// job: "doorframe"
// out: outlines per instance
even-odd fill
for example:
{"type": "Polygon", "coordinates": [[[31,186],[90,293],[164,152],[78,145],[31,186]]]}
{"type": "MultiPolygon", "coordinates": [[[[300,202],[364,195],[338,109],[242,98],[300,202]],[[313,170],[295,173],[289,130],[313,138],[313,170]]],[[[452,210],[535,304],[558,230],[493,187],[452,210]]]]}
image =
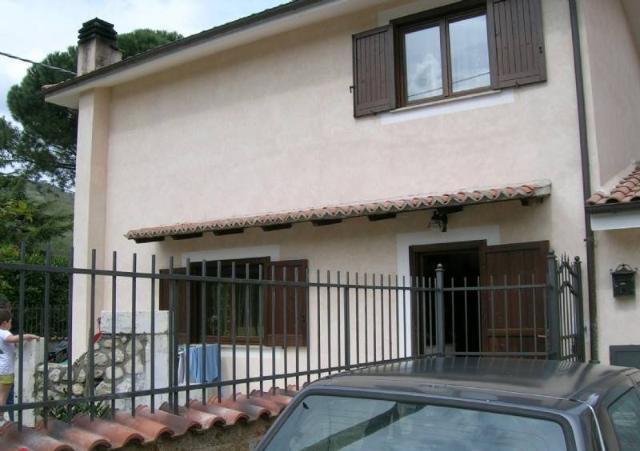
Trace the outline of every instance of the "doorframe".
{"type": "MultiPolygon", "coordinates": [[[[418,286],[414,282],[417,269],[419,269],[418,256],[422,254],[456,252],[469,250],[471,251],[478,250],[479,268],[480,277],[485,271],[485,260],[484,256],[487,248],[487,239],[476,240],[420,245],[413,245],[409,246],[410,272],[411,286],[418,286]]],[[[416,293],[411,291],[411,337],[412,350],[418,350],[420,345],[416,341],[418,337],[418,326],[416,322],[419,319],[416,317],[417,309],[417,302],[416,293]]]]}

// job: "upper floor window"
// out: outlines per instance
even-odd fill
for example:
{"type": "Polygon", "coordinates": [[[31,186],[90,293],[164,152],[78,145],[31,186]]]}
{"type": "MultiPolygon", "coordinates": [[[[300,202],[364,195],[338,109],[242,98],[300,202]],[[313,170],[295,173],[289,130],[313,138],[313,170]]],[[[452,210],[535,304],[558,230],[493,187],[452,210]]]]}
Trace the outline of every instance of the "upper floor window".
{"type": "Polygon", "coordinates": [[[403,105],[428,100],[433,100],[489,88],[491,84],[486,15],[485,10],[462,14],[446,16],[439,19],[425,21],[398,28],[398,45],[401,56],[401,97],[403,105]]]}
{"type": "Polygon", "coordinates": [[[397,107],[432,101],[489,89],[497,89],[528,84],[546,80],[546,71],[542,30],[541,0],[465,0],[447,6],[397,19],[389,25],[353,35],[354,69],[354,115],[358,117],[390,110],[397,107]]]}

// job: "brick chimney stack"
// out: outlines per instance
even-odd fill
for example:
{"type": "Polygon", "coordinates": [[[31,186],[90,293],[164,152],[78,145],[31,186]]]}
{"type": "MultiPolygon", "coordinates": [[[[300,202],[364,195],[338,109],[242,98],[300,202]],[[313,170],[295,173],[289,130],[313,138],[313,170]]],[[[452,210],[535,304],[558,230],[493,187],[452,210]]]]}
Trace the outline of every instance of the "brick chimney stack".
{"type": "Polygon", "coordinates": [[[117,47],[116,42],[117,33],[114,28],[114,25],[100,19],[96,18],[84,23],[78,33],[78,43],[77,72],[78,76],[82,75],[100,68],[117,62],[122,59],[122,54],[117,47]]]}

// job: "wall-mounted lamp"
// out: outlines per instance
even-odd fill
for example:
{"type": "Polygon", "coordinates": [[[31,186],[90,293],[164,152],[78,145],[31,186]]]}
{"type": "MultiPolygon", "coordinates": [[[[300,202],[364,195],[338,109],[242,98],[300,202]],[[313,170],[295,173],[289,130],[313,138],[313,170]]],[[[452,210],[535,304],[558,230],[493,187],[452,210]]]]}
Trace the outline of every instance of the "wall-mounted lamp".
{"type": "Polygon", "coordinates": [[[442,232],[446,232],[447,228],[448,218],[446,213],[438,209],[436,209],[433,214],[430,220],[429,225],[430,229],[434,230],[438,230],[442,232]]]}
{"type": "Polygon", "coordinates": [[[459,212],[463,210],[463,206],[453,206],[449,207],[443,207],[435,209],[431,218],[429,222],[429,227],[433,230],[438,230],[442,232],[446,232],[448,223],[448,215],[454,213],[459,212]]]}
{"type": "Polygon", "coordinates": [[[619,264],[615,270],[611,271],[613,288],[613,296],[616,297],[635,296],[635,275],[638,269],[633,268],[626,264],[619,264]]]}

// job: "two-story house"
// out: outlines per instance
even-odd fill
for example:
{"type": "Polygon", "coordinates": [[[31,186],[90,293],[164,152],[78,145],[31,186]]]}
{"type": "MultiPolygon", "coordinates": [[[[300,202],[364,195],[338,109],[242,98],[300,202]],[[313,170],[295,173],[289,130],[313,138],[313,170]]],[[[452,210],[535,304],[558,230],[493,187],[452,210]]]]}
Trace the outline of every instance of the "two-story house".
{"type": "MultiPolygon", "coordinates": [[[[296,0],[121,61],[113,48],[114,28],[101,21],[87,22],[80,33],[79,76],[44,91],[48,102],[80,110],[74,228],[75,266],[91,267],[91,249],[97,249],[97,267],[111,267],[111,252],[137,256],[138,271],[150,270],[151,255],[156,255],[159,269],[168,269],[168,257],[175,256],[175,271],[199,271],[205,259],[207,274],[253,278],[271,274],[291,280],[326,269],[430,278],[439,262],[456,280],[481,281],[493,276],[513,279],[526,272],[535,281],[544,280],[547,253],[550,249],[583,259],[586,328],[592,357],[609,363],[610,346],[639,345],[640,291],[614,299],[611,272],[621,264],[640,267],[640,179],[634,163],[640,156],[640,8],[634,0],[296,0]]],[[[74,290],[75,335],[81,348],[90,323],[88,282],[79,281],[74,290]]],[[[257,307],[236,323],[240,336],[257,337],[266,326],[257,307]]],[[[109,310],[112,286],[105,282],[95,293],[99,309],[109,310]]],[[[119,309],[131,308],[124,280],[117,299],[119,309]]],[[[139,309],[150,309],[150,292],[140,285],[139,309]]],[[[224,320],[205,318],[208,330],[226,330],[224,320]]],[[[166,309],[168,296],[160,289],[153,299],[166,309]]],[[[121,257],[119,267],[131,270],[131,261],[121,257]]]]}

